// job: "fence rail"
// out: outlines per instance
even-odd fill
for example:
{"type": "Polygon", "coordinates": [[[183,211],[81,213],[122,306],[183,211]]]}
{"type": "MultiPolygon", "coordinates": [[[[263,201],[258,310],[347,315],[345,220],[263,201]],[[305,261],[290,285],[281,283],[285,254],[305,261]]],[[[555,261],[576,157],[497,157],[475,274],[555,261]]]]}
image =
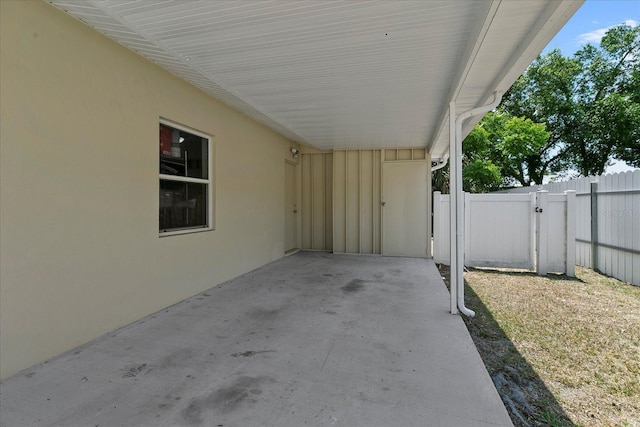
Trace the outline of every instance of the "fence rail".
{"type": "Polygon", "coordinates": [[[547,184],[539,187],[521,188],[511,192],[529,192],[543,189],[553,193],[559,193],[569,190],[577,191],[576,234],[576,264],[595,269],[623,281],[640,287],[640,170],[626,172],[595,177],[587,177],[556,183],[547,184]]]}

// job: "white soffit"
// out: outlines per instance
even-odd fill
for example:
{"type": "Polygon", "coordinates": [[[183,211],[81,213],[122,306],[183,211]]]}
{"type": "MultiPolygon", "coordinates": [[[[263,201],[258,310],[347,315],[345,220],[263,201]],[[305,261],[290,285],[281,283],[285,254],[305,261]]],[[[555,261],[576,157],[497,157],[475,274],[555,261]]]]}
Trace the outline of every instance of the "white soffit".
{"type": "Polygon", "coordinates": [[[316,1],[64,0],[46,0],[52,4],[104,34],[292,140],[310,144],[320,149],[353,148],[428,147],[435,158],[446,156],[448,148],[448,103],[454,99],[460,112],[484,103],[495,89],[506,90],[578,8],[583,1],[534,0],[378,1],[316,1]]]}

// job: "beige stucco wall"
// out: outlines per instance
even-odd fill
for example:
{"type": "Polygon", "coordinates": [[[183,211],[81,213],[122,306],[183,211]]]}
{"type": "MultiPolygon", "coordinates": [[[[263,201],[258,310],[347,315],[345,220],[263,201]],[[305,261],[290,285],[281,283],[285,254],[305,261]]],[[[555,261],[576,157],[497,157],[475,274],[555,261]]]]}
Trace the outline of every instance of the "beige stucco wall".
{"type": "Polygon", "coordinates": [[[1,98],[0,197],[0,376],[5,377],[233,277],[281,257],[284,250],[284,159],[291,159],[290,142],[59,11],[42,1],[0,1],[0,90],[1,98]],[[160,116],[215,136],[215,231],[158,238],[158,121],[160,116]]]}

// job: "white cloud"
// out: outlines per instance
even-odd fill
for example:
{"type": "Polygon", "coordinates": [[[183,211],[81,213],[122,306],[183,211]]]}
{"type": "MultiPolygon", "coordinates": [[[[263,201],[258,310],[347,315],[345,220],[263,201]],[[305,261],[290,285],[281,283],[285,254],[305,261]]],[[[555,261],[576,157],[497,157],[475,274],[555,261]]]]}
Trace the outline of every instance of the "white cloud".
{"type": "MultiPolygon", "coordinates": [[[[608,26],[610,27],[601,28],[590,32],[584,33],[578,36],[577,39],[578,44],[583,45],[588,43],[592,43],[599,44],[602,38],[610,28],[614,26],[608,26]]],[[[635,27],[638,25],[638,21],[630,19],[624,21],[623,24],[628,26],[635,27]]]]}
{"type": "Polygon", "coordinates": [[[577,39],[578,44],[584,45],[582,44],[592,43],[599,44],[602,38],[606,33],[610,27],[606,28],[603,28],[579,35],[577,39]]]}

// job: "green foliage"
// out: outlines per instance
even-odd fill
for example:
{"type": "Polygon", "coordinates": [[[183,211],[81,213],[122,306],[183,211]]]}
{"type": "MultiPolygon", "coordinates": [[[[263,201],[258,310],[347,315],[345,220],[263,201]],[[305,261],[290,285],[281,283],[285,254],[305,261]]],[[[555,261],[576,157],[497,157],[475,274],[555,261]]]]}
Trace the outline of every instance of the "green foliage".
{"type": "Polygon", "coordinates": [[[559,414],[555,412],[545,408],[540,415],[540,421],[546,425],[553,427],[571,427],[575,425],[562,414],[559,414]]]}
{"type": "Polygon", "coordinates": [[[610,29],[602,39],[599,47],[590,44],[578,51],[572,58],[564,57],[558,49],[538,57],[505,95],[500,110],[513,116],[527,118],[537,123],[544,123],[549,134],[546,144],[528,154],[530,180],[537,183],[542,177],[533,172],[537,170],[543,173],[565,171],[571,167],[584,176],[602,174],[605,168],[614,157],[634,166],[640,166],[640,28],[621,25],[610,29]],[[541,157],[537,160],[533,158],[536,154],[541,157]]]}
{"type": "Polygon", "coordinates": [[[545,158],[545,148],[550,134],[545,129],[545,124],[535,123],[529,119],[513,117],[508,114],[490,112],[482,120],[471,132],[463,142],[463,185],[465,191],[476,192],[483,192],[494,191],[500,188],[511,186],[516,183],[526,186],[536,183],[541,183],[547,166],[539,160],[545,158]]]}
{"type": "Polygon", "coordinates": [[[464,191],[475,193],[487,192],[494,191],[500,188],[501,181],[502,181],[499,167],[495,165],[490,161],[473,160],[463,168],[463,185],[464,191]]]}
{"type": "Polygon", "coordinates": [[[449,194],[449,165],[447,164],[446,166],[433,172],[432,177],[432,187],[433,191],[439,191],[443,194],[449,194]]]}
{"type": "Polygon", "coordinates": [[[489,133],[481,126],[476,126],[466,138],[463,142],[463,170],[462,174],[464,191],[476,193],[494,191],[500,188],[502,181],[502,176],[499,167],[493,163],[492,156],[491,144],[489,140],[489,133]]]}
{"type": "Polygon", "coordinates": [[[507,185],[516,182],[523,186],[528,186],[534,184],[541,184],[548,167],[550,155],[547,144],[550,134],[543,123],[536,123],[529,118],[514,117],[504,113],[491,113],[483,119],[489,131],[489,138],[495,145],[493,158],[494,162],[500,166],[507,185]]]}
{"type": "MultiPolygon", "coordinates": [[[[512,186],[517,183],[526,186],[536,183],[541,183],[547,166],[539,161],[546,158],[544,152],[550,134],[545,129],[545,124],[535,123],[529,119],[511,116],[505,113],[489,112],[463,141],[463,191],[475,193],[489,192],[512,186]]],[[[449,166],[433,173],[433,190],[448,194],[449,166]]]]}

